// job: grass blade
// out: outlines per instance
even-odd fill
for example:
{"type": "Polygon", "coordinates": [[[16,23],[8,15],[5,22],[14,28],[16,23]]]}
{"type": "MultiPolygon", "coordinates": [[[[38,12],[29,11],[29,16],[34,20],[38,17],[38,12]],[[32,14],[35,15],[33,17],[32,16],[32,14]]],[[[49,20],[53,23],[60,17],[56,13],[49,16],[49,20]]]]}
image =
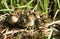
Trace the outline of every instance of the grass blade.
{"type": "Polygon", "coordinates": [[[44,10],[47,14],[48,12],[48,0],[44,0],[44,9],[46,10],[44,10]]]}
{"type": "MultiPolygon", "coordinates": [[[[9,10],[9,8],[6,2],[6,1],[3,0],[3,2],[6,8],[9,10]]],[[[10,10],[9,13],[11,13],[10,10]]]]}
{"type": "Polygon", "coordinates": [[[60,1],[58,0],[57,1],[58,5],[58,6],[60,10],[60,1]]]}

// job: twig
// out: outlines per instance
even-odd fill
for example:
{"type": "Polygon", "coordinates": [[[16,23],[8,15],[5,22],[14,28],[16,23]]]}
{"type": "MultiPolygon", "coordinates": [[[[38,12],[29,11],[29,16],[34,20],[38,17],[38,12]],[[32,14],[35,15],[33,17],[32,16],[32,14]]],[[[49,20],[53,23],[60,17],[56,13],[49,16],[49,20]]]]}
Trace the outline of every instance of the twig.
{"type": "Polygon", "coordinates": [[[60,10],[58,9],[55,14],[53,19],[54,21],[57,15],[60,10]]]}
{"type": "MultiPolygon", "coordinates": [[[[27,31],[28,33],[28,30],[20,29],[22,30],[12,30],[7,32],[3,34],[4,36],[8,34],[14,34],[20,32],[27,31]]],[[[33,31],[32,29],[31,31],[33,31]]]]}
{"type": "Polygon", "coordinates": [[[5,28],[1,33],[5,32],[6,30],[5,28]]]}
{"type": "Polygon", "coordinates": [[[23,29],[21,30],[12,30],[5,33],[2,35],[13,34],[19,32],[26,31],[23,29]]]}
{"type": "MultiPolygon", "coordinates": [[[[4,39],[8,38],[7,37],[7,35],[4,35],[4,39]]],[[[7,33],[9,29],[7,27],[6,32],[7,33]]]]}
{"type": "Polygon", "coordinates": [[[10,31],[9,31],[3,34],[4,35],[15,33],[20,32],[18,30],[12,31],[14,30],[10,31]]]}
{"type": "Polygon", "coordinates": [[[3,20],[5,20],[7,16],[5,16],[10,14],[7,13],[5,14],[0,16],[0,22],[3,20]]]}
{"type": "Polygon", "coordinates": [[[60,20],[56,21],[54,21],[50,23],[45,24],[48,26],[50,26],[51,25],[60,23],[60,20]]]}
{"type": "Polygon", "coordinates": [[[49,37],[48,35],[48,39],[52,39],[51,38],[53,32],[53,28],[51,28],[51,31],[49,37]]]}

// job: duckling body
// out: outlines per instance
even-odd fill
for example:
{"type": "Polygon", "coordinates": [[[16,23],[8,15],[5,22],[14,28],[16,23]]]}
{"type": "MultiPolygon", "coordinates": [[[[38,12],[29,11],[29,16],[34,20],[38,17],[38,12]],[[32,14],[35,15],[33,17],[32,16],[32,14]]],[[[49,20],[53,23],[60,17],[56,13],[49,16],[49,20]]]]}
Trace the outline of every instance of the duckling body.
{"type": "Polygon", "coordinates": [[[30,27],[34,27],[35,17],[33,15],[29,15],[26,23],[25,22],[25,27],[29,28],[30,27]]]}

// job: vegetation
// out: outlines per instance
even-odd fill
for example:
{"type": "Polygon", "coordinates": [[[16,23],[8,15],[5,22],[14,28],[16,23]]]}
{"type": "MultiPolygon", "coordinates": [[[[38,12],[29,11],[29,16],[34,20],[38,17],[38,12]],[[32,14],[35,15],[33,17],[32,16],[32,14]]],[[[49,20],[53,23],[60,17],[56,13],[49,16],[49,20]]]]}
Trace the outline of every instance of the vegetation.
{"type": "Polygon", "coordinates": [[[0,39],[60,39],[60,36],[59,38],[60,34],[59,31],[60,33],[60,0],[0,0],[0,32],[1,36],[0,34],[0,39]]]}

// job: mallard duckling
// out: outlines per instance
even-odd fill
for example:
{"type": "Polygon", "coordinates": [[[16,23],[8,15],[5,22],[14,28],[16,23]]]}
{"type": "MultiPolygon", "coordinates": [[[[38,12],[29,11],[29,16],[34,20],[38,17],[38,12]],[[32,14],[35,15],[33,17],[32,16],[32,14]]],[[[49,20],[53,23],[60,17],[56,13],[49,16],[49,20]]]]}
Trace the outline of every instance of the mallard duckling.
{"type": "Polygon", "coordinates": [[[13,14],[10,14],[10,17],[9,15],[7,19],[9,20],[7,20],[9,24],[13,24],[17,23],[18,19],[19,19],[17,15],[15,13],[11,13],[13,14]]]}
{"type": "Polygon", "coordinates": [[[21,17],[22,11],[21,9],[17,8],[16,7],[13,13],[12,13],[7,17],[8,21],[9,24],[13,24],[17,23],[20,17],[21,17]]]}
{"type": "Polygon", "coordinates": [[[35,20],[35,24],[38,30],[39,26],[41,26],[41,22],[42,18],[40,16],[40,12],[39,11],[35,11],[34,14],[36,19],[35,20]]]}
{"type": "Polygon", "coordinates": [[[27,22],[28,21],[26,24],[27,28],[30,27],[32,27],[33,29],[34,25],[35,19],[34,15],[29,15],[28,18],[27,22]]]}

